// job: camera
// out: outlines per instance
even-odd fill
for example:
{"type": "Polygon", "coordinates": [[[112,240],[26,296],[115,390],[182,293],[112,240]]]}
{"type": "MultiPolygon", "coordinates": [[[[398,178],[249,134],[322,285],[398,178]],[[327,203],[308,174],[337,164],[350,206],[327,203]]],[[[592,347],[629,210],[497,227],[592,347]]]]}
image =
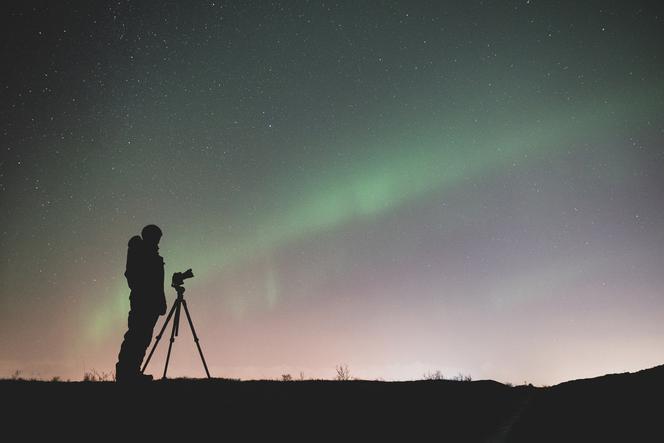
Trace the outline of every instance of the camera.
{"type": "Polygon", "coordinates": [[[185,279],[191,278],[195,276],[194,275],[191,268],[184,272],[177,272],[173,274],[172,278],[172,282],[171,287],[175,287],[183,285],[185,279]]]}

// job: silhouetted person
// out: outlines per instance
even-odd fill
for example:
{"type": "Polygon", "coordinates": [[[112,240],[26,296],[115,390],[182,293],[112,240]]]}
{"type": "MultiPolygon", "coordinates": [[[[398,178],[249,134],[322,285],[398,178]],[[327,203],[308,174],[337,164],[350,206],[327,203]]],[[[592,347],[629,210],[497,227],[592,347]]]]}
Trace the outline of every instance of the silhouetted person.
{"type": "Polygon", "coordinates": [[[146,350],[152,339],[153,330],[159,316],[166,313],[166,303],[164,291],[164,260],[158,253],[158,244],[162,235],[161,230],[155,225],[147,225],[142,229],[141,236],[134,236],[129,240],[125,275],[130,291],[130,311],[128,317],[128,329],[124,336],[116,366],[116,378],[118,382],[146,380],[151,380],[153,376],[141,374],[140,369],[146,350]]]}

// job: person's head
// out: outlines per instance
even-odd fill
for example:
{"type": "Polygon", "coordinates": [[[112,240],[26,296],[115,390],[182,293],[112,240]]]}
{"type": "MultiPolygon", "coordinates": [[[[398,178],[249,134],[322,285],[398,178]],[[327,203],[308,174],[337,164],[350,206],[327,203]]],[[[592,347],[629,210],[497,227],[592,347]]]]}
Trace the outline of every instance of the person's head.
{"type": "Polygon", "coordinates": [[[151,224],[144,227],[141,232],[141,235],[144,242],[149,248],[157,248],[159,241],[162,236],[162,232],[160,228],[155,225],[151,224]]]}

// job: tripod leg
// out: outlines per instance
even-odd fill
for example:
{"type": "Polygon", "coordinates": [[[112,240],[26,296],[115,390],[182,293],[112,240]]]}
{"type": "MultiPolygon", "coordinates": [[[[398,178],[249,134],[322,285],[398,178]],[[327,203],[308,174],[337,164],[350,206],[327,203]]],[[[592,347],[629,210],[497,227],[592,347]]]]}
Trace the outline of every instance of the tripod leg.
{"type": "Polygon", "coordinates": [[[176,331],[178,327],[180,307],[181,301],[176,300],[175,304],[177,305],[172,330],[170,339],[164,371],[162,379],[166,379],[167,370],[170,358],[173,343],[175,339],[176,331]]]}
{"type": "Polygon", "coordinates": [[[184,307],[188,322],[192,331],[192,334],[200,355],[202,361],[208,378],[211,378],[207,365],[200,346],[199,342],[199,338],[198,338],[189,312],[187,306],[186,302],[183,298],[182,303],[184,307]]]}
{"type": "Polygon", "coordinates": [[[141,370],[141,373],[145,373],[144,372],[164,332],[176,308],[176,303],[174,303],[161,329],[159,333],[156,337],[155,341],[151,350],[141,370]]]}
{"type": "Polygon", "coordinates": [[[177,337],[179,333],[179,326],[180,316],[181,310],[178,308],[175,314],[174,320],[175,322],[175,334],[173,334],[177,337]]]}

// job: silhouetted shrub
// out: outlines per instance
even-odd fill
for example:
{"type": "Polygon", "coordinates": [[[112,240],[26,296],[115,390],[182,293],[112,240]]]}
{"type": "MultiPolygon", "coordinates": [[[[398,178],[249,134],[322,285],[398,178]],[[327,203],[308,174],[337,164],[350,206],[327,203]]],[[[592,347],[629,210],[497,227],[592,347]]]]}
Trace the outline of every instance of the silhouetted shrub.
{"type": "Polygon", "coordinates": [[[468,382],[472,381],[472,377],[470,375],[466,375],[462,373],[459,373],[458,375],[452,378],[452,380],[457,381],[468,382]]]}
{"type": "Polygon", "coordinates": [[[109,373],[103,372],[98,372],[94,369],[85,372],[83,379],[84,382],[95,382],[114,381],[115,379],[114,375],[109,373]]]}
{"type": "Polygon", "coordinates": [[[340,381],[347,381],[351,380],[350,372],[347,366],[348,365],[340,365],[335,367],[336,371],[337,375],[336,374],[335,380],[340,381]]]}
{"type": "Polygon", "coordinates": [[[423,379],[426,380],[445,380],[443,373],[439,370],[434,371],[436,372],[430,372],[423,374],[423,379]]]}

